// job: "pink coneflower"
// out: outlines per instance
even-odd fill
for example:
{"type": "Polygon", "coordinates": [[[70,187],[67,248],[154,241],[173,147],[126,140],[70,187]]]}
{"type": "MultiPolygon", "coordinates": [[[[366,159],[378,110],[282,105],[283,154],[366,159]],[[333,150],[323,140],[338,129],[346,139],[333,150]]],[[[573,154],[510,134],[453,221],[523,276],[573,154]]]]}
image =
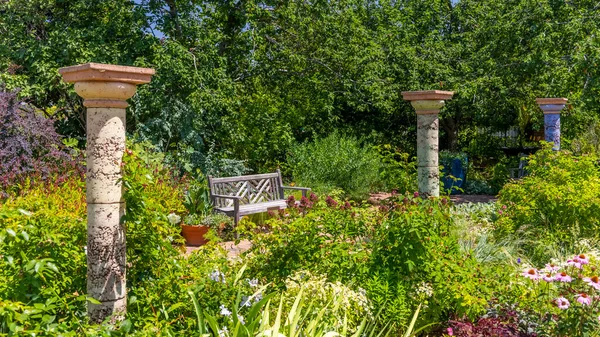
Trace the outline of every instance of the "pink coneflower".
{"type": "Polygon", "coordinates": [[[592,301],[591,297],[584,293],[581,294],[580,293],[578,299],[577,297],[577,302],[578,302],[585,306],[586,305],[590,305],[592,301]]]}
{"type": "Polygon", "coordinates": [[[590,286],[597,290],[600,290],[600,280],[598,276],[593,276],[589,278],[583,278],[583,281],[587,283],[590,286]]]}
{"type": "Polygon", "coordinates": [[[546,270],[549,272],[557,272],[560,268],[560,267],[554,264],[550,263],[548,264],[546,264],[546,270]]]}
{"type": "Polygon", "coordinates": [[[589,263],[589,258],[584,255],[585,254],[580,254],[578,257],[579,260],[582,265],[590,264],[589,263]]]}
{"type": "Polygon", "coordinates": [[[527,270],[522,273],[523,276],[532,280],[538,280],[540,277],[540,275],[536,269],[535,269],[532,268],[527,270]]]}
{"type": "Polygon", "coordinates": [[[542,278],[544,281],[549,282],[553,282],[555,280],[553,275],[549,273],[546,273],[542,278]]]}
{"type": "Polygon", "coordinates": [[[567,265],[577,267],[575,268],[582,269],[582,265],[581,260],[577,257],[573,258],[575,259],[570,259],[567,261],[567,265]]]}
{"type": "Polygon", "coordinates": [[[452,327],[448,327],[447,330],[447,335],[451,336],[455,335],[453,333],[453,329],[452,327]]]}
{"type": "Polygon", "coordinates": [[[555,300],[557,305],[559,309],[565,310],[569,308],[570,304],[570,303],[567,299],[563,297],[560,297],[555,300]]]}
{"type": "Polygon", "coordinates": [[[557,281],[564,282],[568,283],[572,281],[572,278],[565,272],[561,272],[555,276],[555,280],[557,281]]]}

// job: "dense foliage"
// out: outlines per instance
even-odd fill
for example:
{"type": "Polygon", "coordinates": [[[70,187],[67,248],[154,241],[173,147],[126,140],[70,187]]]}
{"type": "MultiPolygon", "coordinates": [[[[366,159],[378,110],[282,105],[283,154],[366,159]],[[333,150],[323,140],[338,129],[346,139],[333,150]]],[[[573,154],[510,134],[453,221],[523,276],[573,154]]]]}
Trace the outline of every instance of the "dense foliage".
{"type": "Polygon", "coordinates": [[[498,140],[489,133],[518,125],[521,141],[542,127],[542,115],[535,105],[534,97],[568,96],[572,104],[562,115],[564,146],[599,116],[597,65],[600,55],[595,45],[599,34],[597,3],[589,0],[571,2],[557,1],[492,0],[378,1],[356,0],[334,1],[229,1],[111,0],[91,4],[87,1],[10,0],[0,3],[0,82],[9,89],[22,88],[21,96],[31,98],[30,103],[56,118],[62,135],[82,138],[84,131],[83,106],[73,91],[60,81],[57,68],[91,61],[152,67],[158,71],[150,84],[140,87],[128,117],[128,131],[154,143],[188,165],[201,168],[207,157],[245,160],[254,171],[269,171],[285,161],[286,152],[294,142],[327,135],[332,129],[341,129],[354,136],[367,138],[374,144],[390,144],[414,156],[415,112],[400,96],[402,90],[451,89],[457,93],[443,110],[441,118],[442,146],[457,150],[465,149],[477,156],[493,153],[498,140]]]}
{"type": "Polygon", "coordinates": [[[249,253],[250,269],[257,275],[281,284],[290,275],[299,270],[309,270],[314,273],[324,273],[331,280],[359,285],[363,288],[381,315],[398,327],[407,327],[411,314],[419,303],[423,304],[420,315],[421,324],[437,322],[451,312],[474,317],[484,312],[491,295],[491,288],[488,280],[493,272],[496,278],[505,272],[490,266],[481,269],[479,262],[466,251],[462,250],[451,230],[453,224],[450,205],[446,199],[436,200],[423,200],[416,196],[402,196],[376,210],[371,207],[359,207],[337,202],[331,198],[319,201],[314,205],[315,209],[304,217],[292,219],[284,215],[279,215],[267,222],[272,232],[265,234],[259,232],[253,236],[253,248],[249,253]]]}
{"type": "Polygon", "coordinates": [[[500,219],[497,224],[497,231],[506,234],[517,234],[529,239],[529,252],[533,254],[532,258],[548,258],[549,247],[558,248],[572,246],[582,238],[598,238],[598,227],[600,223],[600,168],[596,157],[590,155],[576,156],[566,151],[554,152],[548,146],[529,158],[527,169],[529,175],[522,179],[506,185],[500,192],[499,202],[503,205],[500,219]]]}

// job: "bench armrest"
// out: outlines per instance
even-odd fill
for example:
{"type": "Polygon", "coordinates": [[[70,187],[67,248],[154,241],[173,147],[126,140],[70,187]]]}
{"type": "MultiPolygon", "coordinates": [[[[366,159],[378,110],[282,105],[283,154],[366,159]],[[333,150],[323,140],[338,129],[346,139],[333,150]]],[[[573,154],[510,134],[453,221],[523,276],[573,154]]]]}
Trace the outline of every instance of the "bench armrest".
{"type": "Polygon", "coordinates": [[[302,191],[302,196],[305,197],[306,197],[308,191],[312,191],[311,190],[310,188],[303,187],[287,186],[283,186],[283,189],[298,190],[302,191]]]}

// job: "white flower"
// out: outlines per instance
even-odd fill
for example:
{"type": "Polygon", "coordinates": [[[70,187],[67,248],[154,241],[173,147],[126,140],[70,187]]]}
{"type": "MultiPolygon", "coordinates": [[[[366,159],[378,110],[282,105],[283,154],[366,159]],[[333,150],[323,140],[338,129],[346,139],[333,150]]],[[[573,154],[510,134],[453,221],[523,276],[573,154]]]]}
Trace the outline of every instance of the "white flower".
{"type": "Polygon", "coordinates": [[[227,327],[223,327],[223,329],[218,330],[218,333],[219,337],[225,337],[229,335],[229,332],[227,327]]]}
{"type": "Polygon", "coordinates": [[[258,285],[258,281],[257,279],[253,279],[251,280],[247,280],[248,284],[252,287],[257,287],[258,285]]]}
{"type": "Polygon", "coordinates": [[[170,224],[175,225],[180,223],[181,221],[181,217],[174,213],[170,213],[167,217],[168,220],[170,224]]]}
{"type": "Polygon", "coordinates": [[[84,246],[84,252],[86,256],[87,254],[87,246],[84,246]]]}
{"type": "Polygon", "coordinates": [[[238,314],[237,317],[241,324],[243,325],[245,324],[245,320],[244,317],[238,314]]]}
{"type": "Polygon", "coordinates": [[[241,302],[241,307],[250,307],[251,305],[250,301],[250,297],[248,296],[243,296],[241,302]]]}
{"type": "Polygon", "coordinates": [[[210,279],[216,282],[220,282],[225,283],[225,275],[217,269],[210,274],[210,279]]]}
{"type": "Polygon", "coordinates": [[[221,305],[220,308],[221,311],[220,312],[221,315],[229,317],[232,313],[223,305],[221,305]]]}

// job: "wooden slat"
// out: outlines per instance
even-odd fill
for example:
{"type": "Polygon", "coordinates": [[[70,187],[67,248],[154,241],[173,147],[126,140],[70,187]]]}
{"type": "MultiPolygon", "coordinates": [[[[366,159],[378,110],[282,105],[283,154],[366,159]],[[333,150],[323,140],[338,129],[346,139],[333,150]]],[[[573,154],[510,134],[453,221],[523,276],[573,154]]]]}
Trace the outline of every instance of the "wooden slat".
{"type": "Polygon", "coordinates": [[[249,175],[245,176],[226,177],[220,178],[212,178],[212,182],[215,183],[221,183],[234,182],[241,181],[256,180],[272,178],[278,177],[278,173],[268,173],[266,174],[249,175]]]}

